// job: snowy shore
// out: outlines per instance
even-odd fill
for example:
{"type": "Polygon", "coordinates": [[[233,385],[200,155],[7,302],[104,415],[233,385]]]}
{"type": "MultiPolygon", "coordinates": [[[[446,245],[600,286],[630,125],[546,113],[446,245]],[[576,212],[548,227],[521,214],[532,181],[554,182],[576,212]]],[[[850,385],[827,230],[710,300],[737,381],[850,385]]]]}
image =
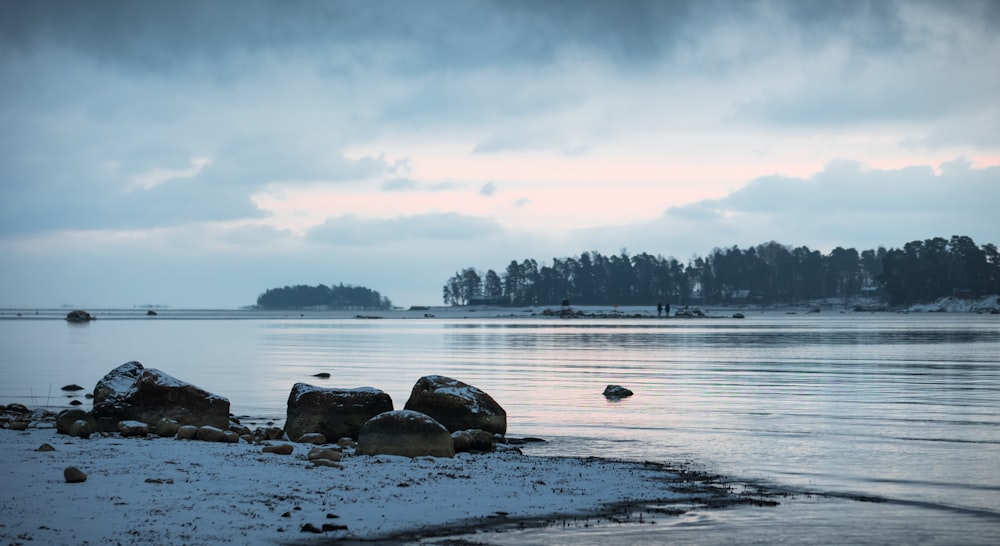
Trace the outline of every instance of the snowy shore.
{"type": "Polygon", "coordinates": [[[81,439],[58,434],[44,422],[24,431],[0,430],[0,443],[4,451],[0,472],[5,494],[0,497],[0,538],[4,544],[264,544],[345,540],[388,540],[413,543],[421,537],[462,530],[487,529],[507,522],[608,515],[617,507],[649,501],[660,505],[701,501],[724,502],[725,492],[690,475],[653,464],[605,460],[528,456],[514,449],[485,454],[461,454],[452,459],[353,456],[346,450],[340,468],[311,465],[306,456],[311,445],[295,443],[292,455],[265,454],[260,445],[216,443],[157,438],[124,438],[114,435],[81,439]],[[63,470],[72,465],[88,475],[83,483],[67,483],[63,470]],[[55,450],[38,451],[44,443],[55,450]]]}

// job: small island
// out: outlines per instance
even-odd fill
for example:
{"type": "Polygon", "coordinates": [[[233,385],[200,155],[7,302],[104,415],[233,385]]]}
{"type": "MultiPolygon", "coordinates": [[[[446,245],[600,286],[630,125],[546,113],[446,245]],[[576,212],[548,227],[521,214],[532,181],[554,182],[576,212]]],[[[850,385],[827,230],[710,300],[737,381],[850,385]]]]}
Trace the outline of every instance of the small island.
{"type": "Polygon", "coordinates": [[[316,286],[300,285],[269,289],[258,296],[256,306],[261,309],[274,310],[305,309],[328,310],[386,310],[392,308],[392,302],[377,291],[366,287],[341,284],[330,286],[322,284],[316,286]]]}

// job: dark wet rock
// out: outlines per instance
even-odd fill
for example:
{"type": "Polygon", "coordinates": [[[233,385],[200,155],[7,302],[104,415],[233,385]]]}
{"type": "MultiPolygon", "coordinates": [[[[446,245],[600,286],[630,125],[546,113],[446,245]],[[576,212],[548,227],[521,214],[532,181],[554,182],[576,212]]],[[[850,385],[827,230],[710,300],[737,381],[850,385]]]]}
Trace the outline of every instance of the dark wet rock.
{"type": "Polygon", "coordinates": [[[39,446],[36,450],[36,451],[41,452],[50,452],[55,451],[54,447],[47,443],[43,443],[43,444],[39,446]]]}
{"type": "Polygon", "coordinates": [[[158,314],[156,311],[152,310],[147,310],[146,316],[158,316],[158,314]]]}
{"type": "Polygon", "coordinates": [[[144,369],[140,363],[134,361],[122,365],[108,373],[95,387],[93,416],[97,420],[99,430],[116,429],[118,421],[135,420],[154,426],[162,419],[172,419],[181,424],[201,426],[208,425],[220,428],[229,428],[229,399],[208,392],[198,387],[175,378],[159,370],[153,369],[144,369]]]}
{"type": "Polygon", "coordinates": [[[478,388],[444,376],[431,375],[420,378],[415,384],[404,409],[420,412],[430,416],[446,427],[449,432],[474,429],[484,430],[492,433],[505,434],[507,427],[506,412],[492,397],[478,388]]]}
{"type": "Polygon", "coordinates": [[[79,406],[83,404],[81,401],[77,400],[72,400],[69,404],[72,406],[79,406]]]}
{"type": "Polygon", "coordinates": [[[252,431],[247,427],[243,425],[237,424],[230,424],[229,430],[237,434],[238,436],[251,435],[252,431]]]}
{"type": "Polygon", "coordinates": [[[30,415],[31,411],[25,405],[18,403],[11,403],[6,406],[4,412],[17,415],[30,415]]]}
{"type": "Polygon", "coordinates": [[[428,415],[411,410],[402,410],[383,413],[371,419],[362,427],[356,450],[357,455],[396,455],[410,457],[426,456],[443,457],[453,457],[455,452],[452,437],[444,426],[428,415]]]}
{"type": "Polygon", "coordinates": [[[74,384],[70,384],[65,386],[61,387],[61,390],[66,391],[72,392],[77,391],[84,390],[84,387],[74,384]]]}
{"type": "Polygon", "coordinates": [[[323,523],[322,527],[322,531],[325,532],[339,531],[348,529],[348,526],[340,524],[323,523]]]}
{"type": "Polygon", "coordinates": [[[323,532],[321,529],[317,527],[310,523],[305,523],[300,527],[300,532],[306,533],[306,532],[310,533],[319,534],[323,532]]]}
{"type": "Polygon", "coordinates": [[[79,409],[67,409],[59,412],[56,417],[56,428],[58,433],[73,435],[70,428],[78,421],[86,421],[90,426],[90,432],[96,431],[96,422],[89,412],[79,409]]]}
{"type": "Polygon", "coordinates": [[[326,372],[322,372],[314,374],[313,373],[313,377],[324,379],[327,379],[331,377],[331,374],[326,372]]]}
{"type": "Polygon", "coordinates": [[[292,387],[287,404],[287,416],[284,430],[290,440],[297,441],[303,435],[309,433],[321,433],[327,438],[338,438],[345,437],[358,438],[362,425],[376,415],[393,409],[392,401],[388,394],[378,389],[366,387],[352,389],[326,388],[317,387],[303,383],[297,383],[292,387]]]}
{"type": "Polygon", "coordinates": [[[30,421],[19,420],[21,421],[14,421],[9,424],[9,429],[16,431],[23,431],[28,429],[30,425],[30,421]]]}
{"type": "Polygon", "coordinates": [[[619,385],[607,385],[603,393],[606,398],[613,400],[617,400],[634,395],[633,391],[619,385]]]}
{"type": "Polygon", "coordinates": [[[77,468],[73,466],[69,466],[64,469],[64,478],[67,483],[80,483],[86,481],[87,475],[83,472],[77,468]]]}
{"type": "Polygon", "coordinates": [[[82,310],[73,310],[68,313],[65,318],[66,321],[71,322],[77,323],[88,322],[97,319],[95,317],[86,311],[82,310]]]}

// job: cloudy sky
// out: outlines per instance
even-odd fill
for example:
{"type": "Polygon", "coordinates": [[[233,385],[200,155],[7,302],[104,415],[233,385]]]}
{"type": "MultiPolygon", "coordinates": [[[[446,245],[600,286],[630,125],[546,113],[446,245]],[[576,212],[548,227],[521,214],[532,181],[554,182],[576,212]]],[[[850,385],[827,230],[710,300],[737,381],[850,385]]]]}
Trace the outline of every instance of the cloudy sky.
{"type": "Polygon", "coordinates": [[[443,282],[462,267],[502,270],[512,259],[547,260],[588,251],[662,254],[684,260],[717,247],[748,246],[770,241],[816,249],[898,247],[913,239],[964,234],[981,244],[1000,240],[1000,3],[989,1],[511,1],[51,2],[0,2],[0,306],[116,306],[235,307],[252,303],[267,288],[292,284],[353,284],[371,287],[401,305],[440,304],[443,282]]]}

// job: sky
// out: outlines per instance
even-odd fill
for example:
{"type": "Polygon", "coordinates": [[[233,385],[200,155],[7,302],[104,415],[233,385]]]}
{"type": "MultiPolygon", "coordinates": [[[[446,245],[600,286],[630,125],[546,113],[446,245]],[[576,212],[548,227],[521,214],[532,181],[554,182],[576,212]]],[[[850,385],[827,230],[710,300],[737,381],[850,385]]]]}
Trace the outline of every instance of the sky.
{"type": "Polygon", "coordinates": [[[347,284],[371,287],[401,306],[441,304],[442,285],[465,267],[501,272],[511,260],[534,259],[541,263],[587,251],[673,256],[684,262],[713,249],[776,242],[815,249],[899,247],[912,240],[967,234],[979,244],[1000,242],[1000,2],[988,1],[447,1],[65,1],[0,2],[0,307],[165,305],[196,308],[232,308],[251,304],[268,288],[299,284],[347,284]]]}

